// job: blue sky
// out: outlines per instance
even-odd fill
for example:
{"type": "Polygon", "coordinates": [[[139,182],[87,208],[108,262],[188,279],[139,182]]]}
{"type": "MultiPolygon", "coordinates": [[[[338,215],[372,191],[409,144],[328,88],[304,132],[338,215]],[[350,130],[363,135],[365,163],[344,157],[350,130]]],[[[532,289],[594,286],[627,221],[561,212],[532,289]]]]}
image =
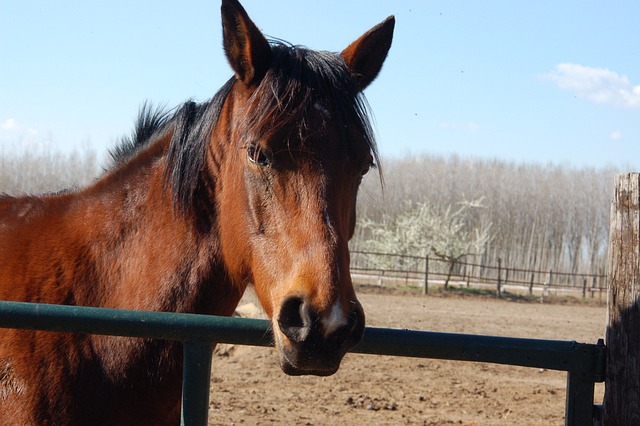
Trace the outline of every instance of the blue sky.
{"type": "MultiPolygon", "coordinates": [[[[383,158],[424,153],[500,159],[509,161],[596,167],[613,166],[621,172],[640,169],[640,2],[560,1],[517,2],[513,1],[331,0],[324,1],[246,0],[242,2],[254,21],[266,34],[317,49],[339,51],[371,27],[393,13],[397,18],[394,43],[382,73],[365,93],[373,110],[383,158]]],[[[92,148],[101,156],[121,136],[130,132],[139,106],[147,99],[171,107],[189,98],[203,101],[211,97],[231,74],[222,52],[219,1],[18,1],[2,0],[0,7],[0,152],[41,149],[67,150],[92,148]]]]}

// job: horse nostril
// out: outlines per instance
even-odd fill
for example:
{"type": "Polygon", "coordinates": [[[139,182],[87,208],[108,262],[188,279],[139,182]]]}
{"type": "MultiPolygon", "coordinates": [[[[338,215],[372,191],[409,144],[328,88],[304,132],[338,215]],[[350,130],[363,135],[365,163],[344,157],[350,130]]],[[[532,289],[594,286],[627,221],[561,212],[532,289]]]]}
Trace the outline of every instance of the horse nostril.
{"type": "Polygon", "coordinates": [[[348,323],[337,329],[327,337],[327,341],[337,344],[345,344],[346,348],[351,348],[361,342],[364,331],[364,318],[360,311],[354,311],[350,314],[348,323]]]}
{"type": "Polygon", "coordinates": [[[364,333],[365,327],[365,319],[364,314],[361,309],[357,309],[353,311],[350,318],[351,322],[351,327],[348,345],[352,347],[360,343],[362,339],[364,333]]]}
{"type": "Polygon", "coordinates": [[[288,339],[294,342],[302,342],[306,340],[309,335],[313,321],[312,316],[303,299],[299,297],[290,297],[283,302],[278,319],[278,323],[281,331],[288,339]]]}

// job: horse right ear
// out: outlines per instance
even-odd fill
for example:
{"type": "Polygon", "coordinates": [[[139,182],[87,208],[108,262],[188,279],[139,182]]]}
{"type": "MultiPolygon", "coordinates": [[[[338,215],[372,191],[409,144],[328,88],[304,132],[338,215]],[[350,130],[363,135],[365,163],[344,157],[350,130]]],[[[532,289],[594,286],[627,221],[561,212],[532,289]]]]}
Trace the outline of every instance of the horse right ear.
{"type": "Polygon", "coordinates": [[[250,18],[245,10],[237,0],[222,0],[221,8],[223,31],[223,43],[226,56],[238,80],[248,86],[259,84],[269,67],[271,59],[271,48],[268,42],[250,18]]]}
{"type": "Polygon", "coordinates": [[[395,24],[395,20],[394,16],[390,16],[381,23],[371,29],[351,44],[341,52],[341,55],[356,78],[359,90],[364,90],[377,76],[382,67],[391,46],[395,24]]]}

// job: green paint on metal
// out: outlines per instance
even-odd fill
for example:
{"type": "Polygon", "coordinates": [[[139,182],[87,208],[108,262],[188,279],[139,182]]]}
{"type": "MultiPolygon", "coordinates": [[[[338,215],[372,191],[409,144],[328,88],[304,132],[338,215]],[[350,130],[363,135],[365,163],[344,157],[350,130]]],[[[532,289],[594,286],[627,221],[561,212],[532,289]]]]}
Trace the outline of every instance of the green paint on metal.
{"type": "Polygon", "coordinates": [[[191,314],[141,311],[86,307],[0,301],[0,327],[76,333],[137,337],[183,341],[190,340],[206,340],[215,342],[247,345],[268,346],[273,345],[269,322],[265,320],[255,320],[191,314]]]}
{"type": "Polygon", "coordinates": [[[181,426],[193,426],[206,425],[208,420],[209,392],[211,373],[211,368],[213,347],[211,341],[186,341],[184,344],[184,359],[182,396],[181,419],[181,426]]]}
{"type": "MultiPolygon", "coordinates": [[[[120,310],[113,309],[0,301],[0,327],[164,339],[183,341],[185,345],[185,354],[183,406],[183,425],[205,425],[207,416],[212,342],[260,346],[273,346],[273,339],[269,321],[190,314],[120,310]]],[[[598,345],[564,341],[485,336],[380,328],[366,328],[361,344],[351,350],[357,353],[495,363],[568,371],[566,425],[579,425],[592,416],[594,384],[603,381],[606,348],[600,341],[598,345]]]]}

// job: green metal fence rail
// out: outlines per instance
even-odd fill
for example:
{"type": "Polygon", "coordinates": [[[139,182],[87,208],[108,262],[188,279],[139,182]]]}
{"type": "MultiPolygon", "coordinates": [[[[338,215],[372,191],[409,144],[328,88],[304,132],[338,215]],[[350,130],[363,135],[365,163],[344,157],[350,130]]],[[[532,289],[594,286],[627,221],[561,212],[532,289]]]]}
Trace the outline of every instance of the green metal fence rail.
{"type": "MultiPolygon", "coordinates": [[[[0,327],[65,332],[165,339],[184,342],[182,425],[207,425],[212,349],[212,342],[260,346],[271,346],[273,340],[269,322],[265,320],[233,318],[202,315],[152,312],[0,301],[0,327]]],[[[595,383],[604,381],[605,348],[602,342],[586,344],[576,342],[484,336],[368,327],[365,331],[362,343],[352,350],[357,353],[495,363],[567,371],[567,382],[565,424],[572,426],[592,424],[595,383]]]]}

